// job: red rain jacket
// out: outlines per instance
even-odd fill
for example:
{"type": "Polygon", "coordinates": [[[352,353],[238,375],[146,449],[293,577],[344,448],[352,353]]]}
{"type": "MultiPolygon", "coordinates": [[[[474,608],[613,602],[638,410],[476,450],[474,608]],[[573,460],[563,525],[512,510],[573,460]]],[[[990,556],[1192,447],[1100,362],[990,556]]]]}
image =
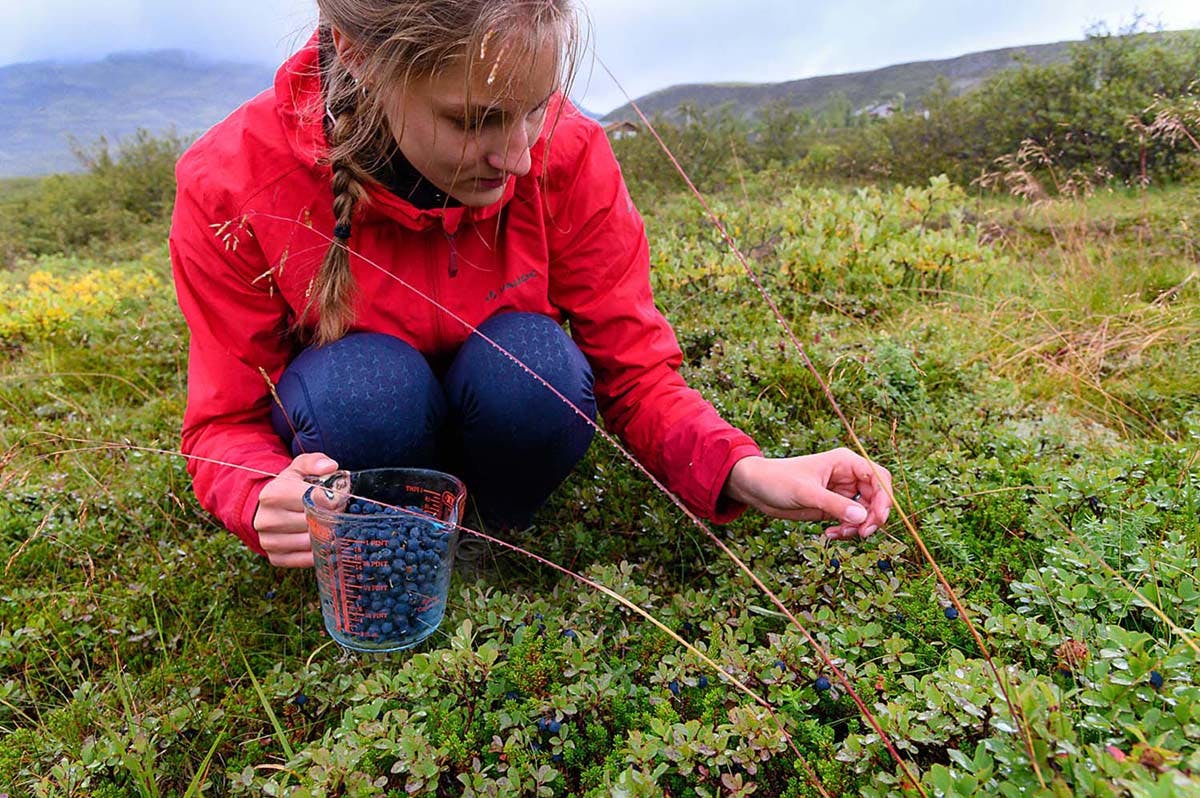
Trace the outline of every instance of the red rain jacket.
{"type": "MultiPolygon", "coordinates": [[[[607,429],[619,435],[636,456],[695,512],[724,523],[744,508],[717,500],[733,463],[760,450],[748,436],[728,425],[680,376],[681,352],[670,326],[656,308],[650,289],[648,242],[602,128],[559,97],[551,106],[543,134],[532,148],[532,172],[510,180],[502,200],[488,207],[420,210],[377,185],[368,186],[369,201],[358,206],[353,229],[351,267],[357,285],[354,330],[396,335],[427,355],[444,355],[461,346],[473,326],[505,310],[537,312],[570,324],[570,332],[594,369],[596,398],[607,429]]],[[[292,460],[270,423],[270,388],[302,346],[289,330],[306,303],[306,294],[328,246],[334,225],[318,71],[316,37],[279,69],[274,86],[244,105],[194,143],[177,165],[178,190],[169,244],[178,299],[190,329],[188,398],[181,439],[199,501],[254,550],[263,553],[253,521],[260,489],[292,460]]]]}

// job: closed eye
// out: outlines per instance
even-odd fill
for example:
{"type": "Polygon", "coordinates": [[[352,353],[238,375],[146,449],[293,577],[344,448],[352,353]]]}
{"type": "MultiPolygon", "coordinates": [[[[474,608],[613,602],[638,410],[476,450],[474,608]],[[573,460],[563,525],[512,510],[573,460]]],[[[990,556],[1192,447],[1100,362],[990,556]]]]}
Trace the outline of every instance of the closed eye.
{"type": "MultiPolygon", "coordinates": [[[[496,125],[502,125],[507,121],[508,115],[499,109],[481,109],[478,113],[473,115],[449,114],[446,117],[450,124],[462,131],[477,130],[496,125]]],[[[526,119],[532,119],[545,111],[553,94],[551,94],[527,113],[526,119]]]]}

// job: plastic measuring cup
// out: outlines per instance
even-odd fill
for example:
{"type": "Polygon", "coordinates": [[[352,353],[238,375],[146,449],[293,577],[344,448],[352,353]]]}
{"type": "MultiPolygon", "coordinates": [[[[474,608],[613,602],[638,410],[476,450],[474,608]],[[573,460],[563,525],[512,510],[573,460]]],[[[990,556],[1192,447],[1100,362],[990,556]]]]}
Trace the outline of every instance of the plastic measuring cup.
{"type": "Polygon", "coordinates": [[[326,629],[336,642],[347,649],[364,652],[393,652],[415,646],[436,630],[444,615],[459,520],[466,494],[464,484],[454,476],[433,470],[396,468],[337,472],[305,491],[303,501],[312,544],[321,608],[326,629]]]}

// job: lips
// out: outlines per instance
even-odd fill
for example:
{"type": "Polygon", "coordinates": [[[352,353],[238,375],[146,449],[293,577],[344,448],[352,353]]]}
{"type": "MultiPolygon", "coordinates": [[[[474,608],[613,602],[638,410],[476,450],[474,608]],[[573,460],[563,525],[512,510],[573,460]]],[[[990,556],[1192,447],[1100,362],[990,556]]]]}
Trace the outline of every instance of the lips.
{"type": "Polygon", "coordinates": [[[488,179],[480,178],[475,178],[475,184],[478,190],[488,191],[497,189],[505,185],[507,178],[502,177],[488,179]]]}

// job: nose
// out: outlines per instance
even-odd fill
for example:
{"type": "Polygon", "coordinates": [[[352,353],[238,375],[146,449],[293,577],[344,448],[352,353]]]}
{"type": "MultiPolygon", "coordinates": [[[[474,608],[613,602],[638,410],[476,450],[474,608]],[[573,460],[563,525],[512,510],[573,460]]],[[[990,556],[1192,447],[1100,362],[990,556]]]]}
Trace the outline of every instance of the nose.
{"type": "Polygon", "coordinates": [[[495,146],[490,148],[486,161],[491,168],[520,177],[528,173],[531,167],[530,145],[531,139],[531,132],[526,124],[518,123],[504,130],[503,134],[497,138],[495,146]]]}

